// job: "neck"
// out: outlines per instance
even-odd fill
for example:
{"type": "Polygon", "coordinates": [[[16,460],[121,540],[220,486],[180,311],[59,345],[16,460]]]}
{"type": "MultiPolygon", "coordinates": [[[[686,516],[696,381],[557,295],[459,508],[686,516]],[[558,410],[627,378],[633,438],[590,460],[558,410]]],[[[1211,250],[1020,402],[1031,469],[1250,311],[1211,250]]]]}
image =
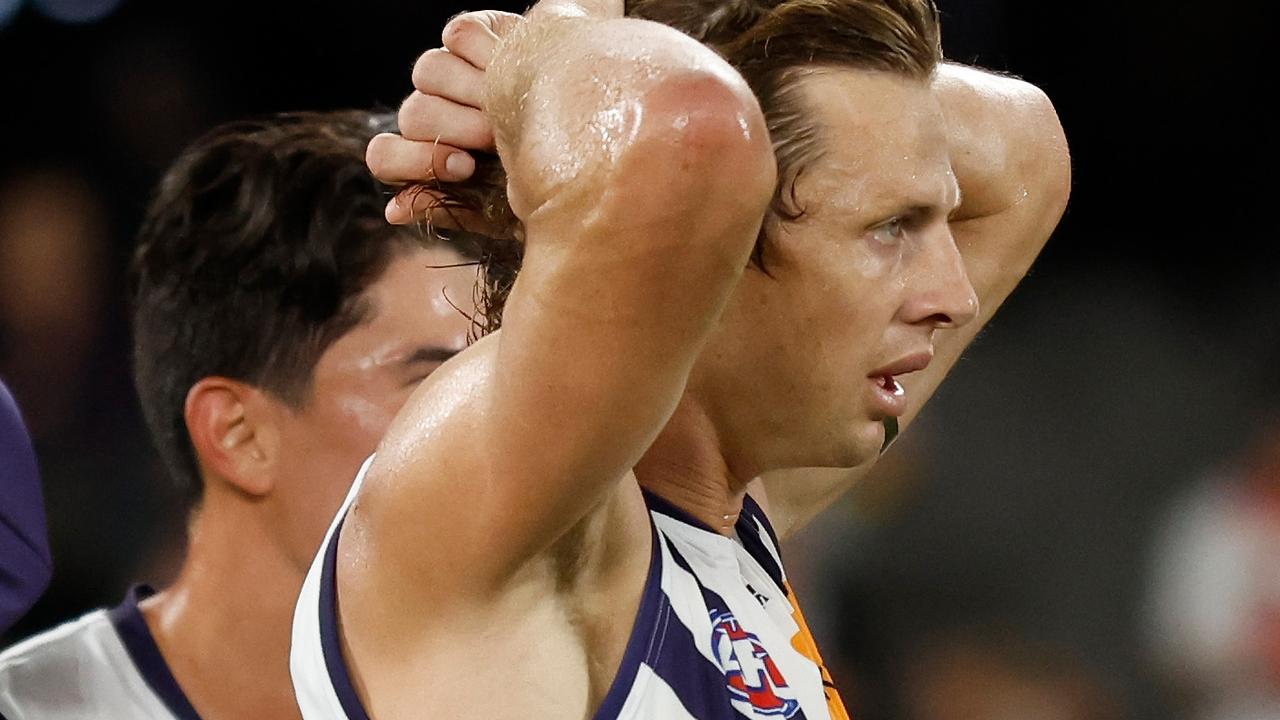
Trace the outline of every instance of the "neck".
{"type": "Polygon", "coordinates": [[[210,487],[204,505],[191,522],[188,554],[176,582],[143,604],[143,615],[170,669],[197,711],[205,718],[236,717],[299,718],[289,673],[289,650],[294,606],[305,572],[291,563],[276,534],[269,531],[270,519],[262,506],[227,491],[210,487]]]}
{"type": "Polygon", "coordinates": [[[635,474],[643,488],[658,495],[722,535],[731,536],[742,509],[743,499],[750,478],[740,478],[733,473],[724,458],[715,429],[709,417],[687,394],[666,426],[635,468],[635,474]]]}

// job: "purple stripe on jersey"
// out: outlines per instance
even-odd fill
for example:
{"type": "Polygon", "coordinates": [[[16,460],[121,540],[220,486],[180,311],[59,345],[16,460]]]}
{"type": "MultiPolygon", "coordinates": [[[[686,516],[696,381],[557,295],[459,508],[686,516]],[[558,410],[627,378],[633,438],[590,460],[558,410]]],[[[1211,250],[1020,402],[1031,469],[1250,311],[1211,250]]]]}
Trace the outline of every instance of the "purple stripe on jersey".
{"type": "Polygon", "coordinates": [[[124,602],[108,611],[108,617],[137,670],[150,688],[174,716],[180,720],[200,720],[200,717],[181,688],[160,651],[138,606],[138,602],[156,593],[153,589],[145,585],[136,585],[130,589],[124,602]]]}
{"type": "Polygon", "coordinates": [[[19,411],[7,388],[0,381],[0,634],[18,620],[43,593],[49,582],[52,571],[40,483],[33,446],[19,411]]]}
{"type": "Polygon", "coordinates": [[[319,617],[322,650],[330,681],[348,720],[369,720],[369,716],[356,692],[341,650],[337,618],[336,577],[336,567],[338,540],[346,515],[339,521],[326,549],[320,582],[319,617]]]}
{"type": "Polygon", "coordinates": [[[781,591],[786,592],[785,578],[783,570],[760,536],[760,531],[755,519],[759,521],[772,541],[775,548],[779,548],[777,537],[772,527],[760,506],[749,495],[744,496],[743,509],[736,526],[740,540],[744,548],[761,566],[781,591]]]}
{"type": "MultiPolygon", "coordinates": [[[[610,688],[594,716],[595,720],[612,720],[620,713],[642,663],[647,663],[661,647],[661,636],[655,631],[660,618],[669,614],[670,609],[661,590],[661,574],[662,564],[656,529],[650,521],[652,535],[650,562],[642,597],[624,655],[610,688]]],[[[369,720],[368,715],[355,690],[342,654],[338,632],[336,596],[336,570],[337,542],[345,517],[340,522],[326,550],[322,571],[320,591],[320,627],[322,648],[331,683],[349,720],[369,720]]]]}
{"type": "Polygon", "coordinates": [[[714,533],[714,530],[679,507],[661,496],[646,489],[642,490],[646,504],[650,510],[672,518],[678,521],[704,531],[714,533]]]}
{"type": "MultiPolygon", "coordinates": [[[[660,653],[648,663],[655,674],[670,687],[686,710],[697,720],[741,720],[741,716],[732,708],[723,671],[699,652],[691,630],[677,619],[673,621],[665,616],[661,631],[660,653]]],[[[690,566],[668,539],[662,538],[676,565],[693,576],[690,566]]],[[[655,511],[666,513],[654,507],[655,511]]]]}
{"type": "MultiPolygon", "coordinates": [[[[668,652],[650,666],[670,686],[687,710],[698,720],[741,720],[741,715],[733,709],[728,677],[725,670],[709,660],[699,652],[690,629],[680,622],[669,623],[663,643],[668,652]]],[[[696,582],[714,622],[717,617],[733,617],[728,612],[728,604],[719,594],[703,585],[687,561],[669,539],[663,538],[676,565],[687,572],[696,582]]],[[[781,720],[807,720],[804,711],[796,703],[790,708],[776,710],[776,716],[781,720]]],[[[756,711],[763,716],[766,711],[756,711]]]]}
{"type": "Polygon", "coordinates": [[[744,495],[743,510],[743,515],[758,519],[765,529],[772,541],[775,548],[781,548],[780,544],[774,528],[760,505],[749,495],[744,495]]]}
{"type": "MultiPolygon", "coordinates": [[[[773,541],[774,546],[778,547],[777,538],[771,525],[760,506],[748,495],[744,495],[743,509],[735,526],[743,548],[759,563],[781,591],[785,592],[784,575],[782,569],[764,544],[759,535],[759,529],[753,519],[758,519],[773,541]]],[[[644,490],[645,502],[651,510],[706,532],[715,533],[711,528],[671,502],[652,492],[644,490]]]]}

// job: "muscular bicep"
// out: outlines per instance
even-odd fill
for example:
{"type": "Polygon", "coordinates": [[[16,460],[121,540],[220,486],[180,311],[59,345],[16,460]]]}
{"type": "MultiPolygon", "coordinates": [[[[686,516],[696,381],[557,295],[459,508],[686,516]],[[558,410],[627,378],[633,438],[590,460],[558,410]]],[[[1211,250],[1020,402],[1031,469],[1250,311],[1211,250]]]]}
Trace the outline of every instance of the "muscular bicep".
{"type": "Polygon", "coordinates": [[[452,577],[448,592],[465,597],[503,583],[606,497],[643,454],[678,403],[694,361],[745,265],[773,185],[772,157],[759,111],[746,89],[695,67],[634,88],[622,81],[611,92],[636,94],[624,101],[623,142],[614,145],[575,131],[609,109],[606,103],[586,107],[580,115],[542,117],[526,108],[523,121],[540,133],[538,137],[510,137],[509,174],[524,194],[517,212],[526,224],[524,262],[504,310],[502,330],[478,343],[436,374],[390,431],[353,515],[379,556],[421,580],[407,591],[442,592],[434,577],[452,577]]]}

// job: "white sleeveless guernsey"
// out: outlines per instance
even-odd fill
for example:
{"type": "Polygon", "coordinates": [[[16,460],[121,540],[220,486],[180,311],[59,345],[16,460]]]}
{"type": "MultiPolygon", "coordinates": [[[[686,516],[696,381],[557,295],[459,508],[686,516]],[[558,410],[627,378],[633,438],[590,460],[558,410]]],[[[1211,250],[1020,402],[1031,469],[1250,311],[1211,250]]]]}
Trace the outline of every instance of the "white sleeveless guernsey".
{"type": "Polygon", "coordinates": [[[155,592],[142,584],[131,589],[123,603],[113,608],[97,610],[31,638],[0,653],[0,717],[9,720],[201,720],[165,662],[137,604],[155,592]]]}
{"type": "MultiPolygon", "coordinates": [[[[833,704],[829,710],[828,683],[814,651],[800,652],[810,640],[801,615],[793,612],[773,532],[759,506],[748,497],[737,527],[738,541],[716,534],[656,495],[645,493],[654,539],[649,573],[628,645],[613,684],[594,716],[595,720],[708,720],[777,719],[841,720],[844,716],[832,688],[833,704]]],[[[368,715],[355,692],[340,649],[335,602],[336,547],[342,523],[369,467],[367,461],[328,533],[304,583],[294,617],[291,669],[299,705],[306,720],[368,720],[368,715]]]]}

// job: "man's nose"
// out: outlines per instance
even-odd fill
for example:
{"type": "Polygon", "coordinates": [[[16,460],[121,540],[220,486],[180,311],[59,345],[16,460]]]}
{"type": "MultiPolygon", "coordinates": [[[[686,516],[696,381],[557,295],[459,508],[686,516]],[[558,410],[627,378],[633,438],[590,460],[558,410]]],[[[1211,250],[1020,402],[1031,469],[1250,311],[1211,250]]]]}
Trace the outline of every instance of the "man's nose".
{"type": "Polygon", "coordinates": [[[937,235],[926,245],[913,281],[917,289],[909,298],[904,310],[906,321],[913,324],[928,324],[935,328],[958,328],[973,320],[979,311],[979,301],[949,227],[938,231],[937,235]]]}

